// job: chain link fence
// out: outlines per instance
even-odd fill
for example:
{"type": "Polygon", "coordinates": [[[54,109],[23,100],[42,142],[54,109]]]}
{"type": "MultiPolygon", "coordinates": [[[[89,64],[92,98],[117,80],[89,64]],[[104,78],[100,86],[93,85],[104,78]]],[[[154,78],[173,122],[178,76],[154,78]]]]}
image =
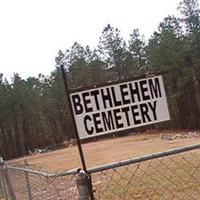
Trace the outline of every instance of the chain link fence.
{"type": "Polygon", "coordinates": [[[1,185],[1,194],[2,198],[14,200],[57,200],[74,199],[74,200],[78,199],[78,193],[76,184],[77,176],[76,172],[70,171],[58,173],[50,173],[34,170],[27,167],[29,166],[20,166],[20,167],[12,165],[4,165],[3,173],[1,173],[1,180],[5,180],[1,185]]]}
{"type": "MultiPolygon", "coordinates": [[[[88,169],[88,173],[91,175],[93,190],[93,199],[100,200],[173,200],[200,200],[200,144],[179,148],[144,156],[139,157],[88,169]]],[[[48,173],[30,169],[28,166],[18,166],[2,164],[0,170],[0,197],[5,199],[24,200],[60,200],[65,199],[74,200],[78,199],[85,200],[91,199],[89,193],[84,193],[84,182],[78,184],[79,175],[76,169],[59,173],[48,173]]]]}
{"type": "MultiPolygon", "coordinates": [[[[103,167],[99,173],[96,169],[92,175],[93,179],[93,186],[96,190],[95,194],[95,198],[103,200],[111,199],[116,200],[128,200],[132,199],[143,200],[153,200],[151,199],[160,200],[190,200],[188,199],[196,200],[200,199],[200,150],[192,150],[183,153],[166,156],[166,152],[160,153],[161,154],[155,154],[145,157],[138,158],[131,160],[134,164],[129,164],[124,166],[118,167],[120,164],[123,165],[123,163],[113,164],[113,168],[105,169],[104,171],[103,167]],[[156,157],[161,155],[164,157],[156,157]]],[[[173,152],[167,152],[168,153],[172,153],[173,152]]]]}

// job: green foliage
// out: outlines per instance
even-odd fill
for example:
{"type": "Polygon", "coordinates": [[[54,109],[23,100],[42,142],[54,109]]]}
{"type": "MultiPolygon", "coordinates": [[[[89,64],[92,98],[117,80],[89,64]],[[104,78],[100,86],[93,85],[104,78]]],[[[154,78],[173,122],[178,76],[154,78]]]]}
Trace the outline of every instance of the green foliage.
{"type": "Polygon", "coordinates": [[[129,46],[129,50],[132,56],[134,66],[135,66],[137,70],[139,70],[146,67],[146,60],[147,62],[146,53],[146,47],[143,36],[141,36],[138,29],[134,29],[131,35],[130,34],[129,46]]]}
{"type": "Polygon", "coordinates": [[[122,37],[120,36],[120,32],[118,28],[113,28],[109,23],[103,30],[102,34],[100,38],[98,47],[104,61],[104,62],[108,63],[109,68],[113,68],[111,69],[117,72],[117,78],[121,79],[124,78],[125,74],[125,62],[126,48],[126,44],[122,37]]]}

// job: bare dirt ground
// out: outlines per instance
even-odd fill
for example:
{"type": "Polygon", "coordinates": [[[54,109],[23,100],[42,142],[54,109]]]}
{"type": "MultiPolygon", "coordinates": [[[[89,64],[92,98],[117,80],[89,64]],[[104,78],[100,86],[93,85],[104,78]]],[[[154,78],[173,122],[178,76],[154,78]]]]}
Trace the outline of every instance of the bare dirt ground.
{"type": "MultiPolygon", "coordinates": [[[[146,132],[146,133],[115,138],[103,140],[102,139],[96,142],[87,143],[82,145],[85,157],[87,167],[92,167],[126,159],[134,157],[161,151],[178,147],[182,147],[188,145],[195,144],[200,142],[200,137],[194,138],[179,138],[172,140],[166,140],[160,139],[160,132],[146,132]]],[[[13,162],[27,160],[29,164],[39,167],[44,170],[51,171],[64,170],[81,167],[81,165],[77,146],[74,146],[63,149],[37,155],[33,156],[29,156],[11,161],[13,162]]],[[[177,131],[164,131],[161,133],[167,133],[173,136],[178,133],[186,134],[189,132],[177,131]]]]}

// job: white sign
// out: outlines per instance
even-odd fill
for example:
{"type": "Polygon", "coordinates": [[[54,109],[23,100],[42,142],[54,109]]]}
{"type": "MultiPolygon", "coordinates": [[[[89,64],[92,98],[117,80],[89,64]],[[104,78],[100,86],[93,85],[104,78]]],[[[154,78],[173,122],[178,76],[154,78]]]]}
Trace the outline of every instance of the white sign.
{"type": "Polygon", "coordinates": [[[93,137],[137,127],[151,124],[168,120],[170,119],[169,114],[166,98],[162,77],[163,76],[156,76],[148,78],[120,83],[78,92],[71,93],[70,96],[77,128],[80,139],[88,138],[93,137]]]}

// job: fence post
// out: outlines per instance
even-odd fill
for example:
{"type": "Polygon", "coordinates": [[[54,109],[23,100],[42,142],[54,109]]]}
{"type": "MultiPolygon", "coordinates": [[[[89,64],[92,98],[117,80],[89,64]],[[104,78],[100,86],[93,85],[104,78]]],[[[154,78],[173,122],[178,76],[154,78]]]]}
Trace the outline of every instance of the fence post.
{"type": "Polygon", "coordinates": [[[80,200],[93,200],[93,194],[91,184],[91,180],[90,176],[81,170],[78,170],[77,184],[78,192],[79,197],[77,198],[80,200]]]}
{"type": "Polygon", "coordinates": [[[16,200],[16,197],[11,184],[10,181],[8,173],[8,170],[5,164],[4,167],[4,173],[5,177],[4,175],[6,185],[6,189],[8,193],[8,199],[11,200],[16,200]]]}
{"type": "MultiPolygon", "coordinates": [[[[28,195],[29,200],[32,200],[32,194],[31,187],[29,179],[29,175],[27,171],[25,171],[25,175],[27,187],[28,195]]],[[[28,164],[26,160],[24,160],[25,167],[27,168],[28,166],[28,164]]]]}
{"type": "Polygon", "coordinates": [[[4,198],[7,200],[9,199],[8,193],[5,181],[5,177],[4,166],[4,162],[2,157],[0,157],[0,174],[1,180],[0,178],[1,182],[0,181],[1,185],[1,186],[3,194],[2,193],[3,197],[4,198]]]}

